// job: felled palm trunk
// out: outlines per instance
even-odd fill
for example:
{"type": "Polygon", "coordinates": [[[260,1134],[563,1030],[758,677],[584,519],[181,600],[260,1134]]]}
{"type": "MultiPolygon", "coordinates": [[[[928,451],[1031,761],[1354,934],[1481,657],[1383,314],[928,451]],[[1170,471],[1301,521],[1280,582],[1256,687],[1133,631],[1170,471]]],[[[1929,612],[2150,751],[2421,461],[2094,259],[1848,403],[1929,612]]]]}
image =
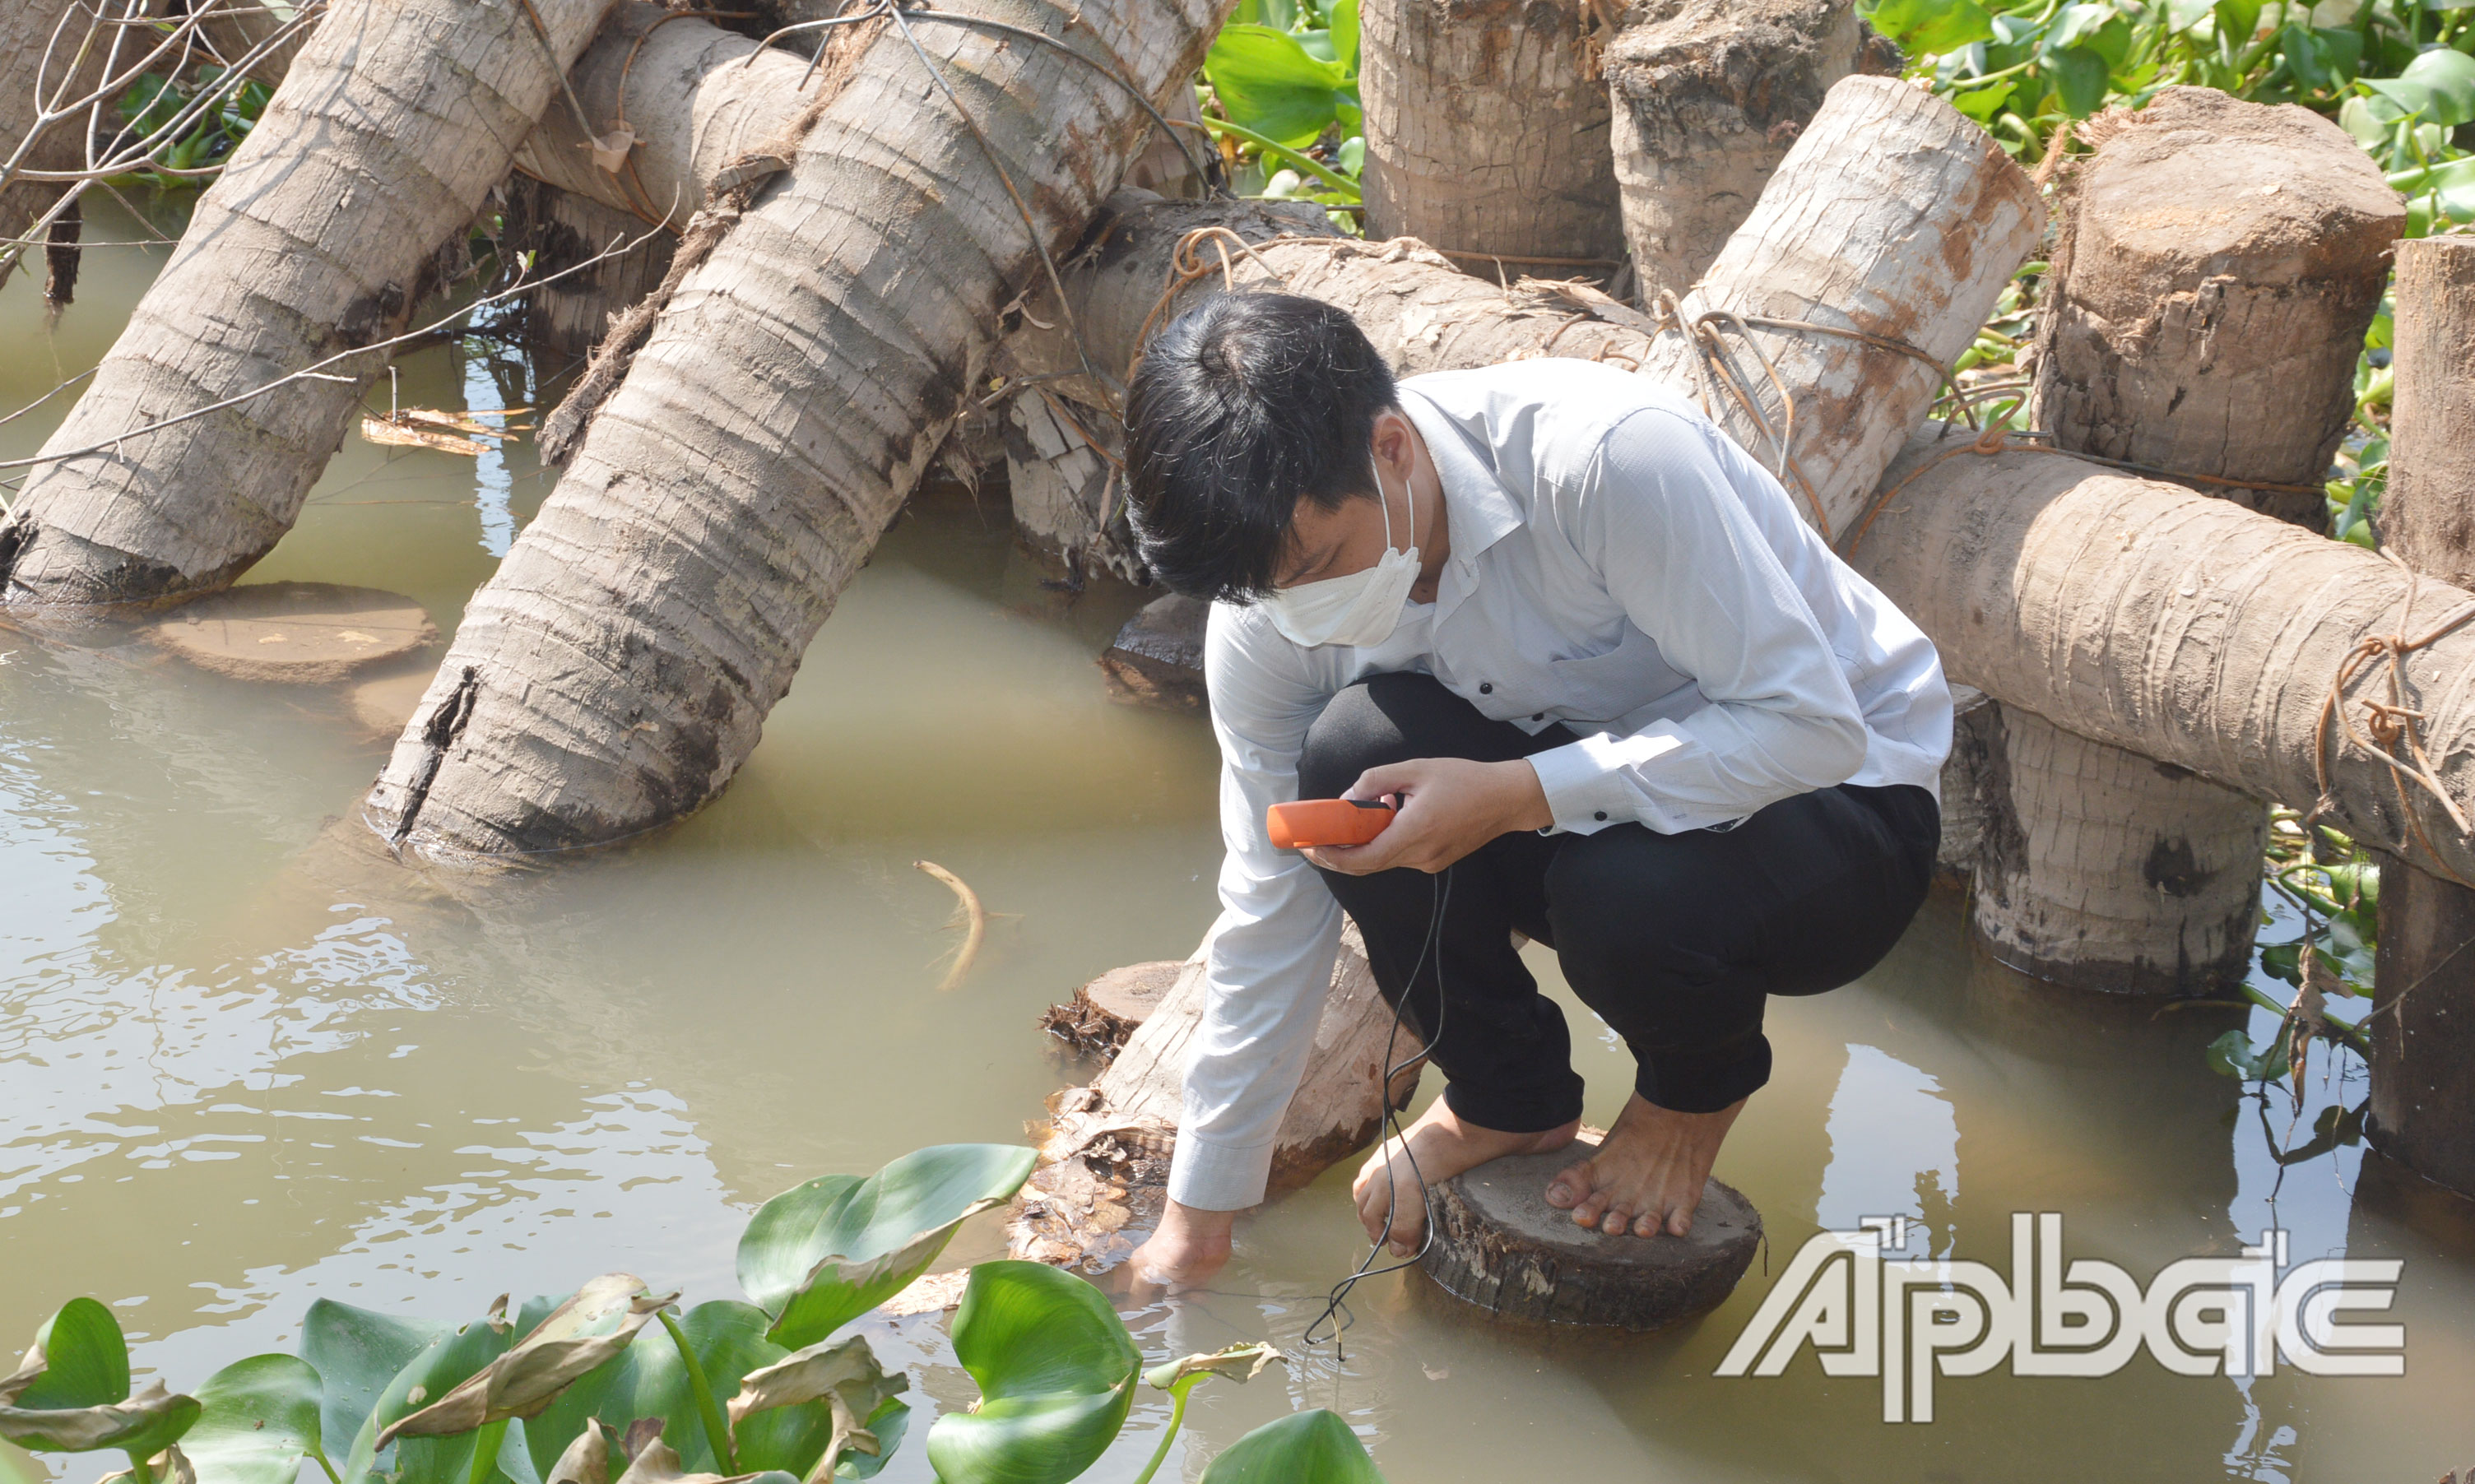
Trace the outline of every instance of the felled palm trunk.
{"type": "Polygon", "coordinates": [[[1369,237],[1414,236],[1491,278],[1496,271],[1475,255],[1501,254],[1515,276],[1539,259],[1565,259],[1548,266],[1606,277],[1622,257],[1622,225],[1608,138],[1608,105],[1598,58],[1605,7],[1587,0],[1367,0],[1361,7],[1360,89],[1365,112],[1364,191],[1369,237]]]}
{"type": "Polygon", "coordinates": [[[1850,0],[1657,0],[1634,10],[1605,60],[1612,110],[1612,162],[1620,185],[1622,227],[1645,304],[1661,290],[1682,295],[1700,279],[1748,214],[1833,85],[1854,72],[1897,72],[1898,52],[1864,25],[1850,0]]]}
{"type": "MultiPolygon", "coordinates": [[[[2434,794],[2323,718],[2323,705],[2347,657],[2377,635],[2422,637],[2475,596],[2425,580],[2412,615],[2400,617],[2409,577],[2381,556],[2180,486],[2111,472],[2063,454],[2014,451],[1984,458],[1921,433],[1885,483],[1923,470],[1887,503],[1853,553],[1854,564],[1934,639],[1950,676],[2087,738],[2126,749],[2263,799],[2330,799],[2328,820],[2371,845],[2475,877],[2475,844],[2434,794]]],[[[2401,655],[2399,675],[2438,789],[2463,813],[2475,803],[2475,624],[2401,655]]],[[[2340,712],[2360,738],[2372,739],[2369,700],[2389,703],[2385,661],[2353,679],[2340,712]]]]}
{"type": "MultiPolygon", "coordinates": [[[[2461,884],[2475,877],[2463,870],[2455,882],[2398,860],[2381,868],[2375,999],[2377,1018],[2370,1020],[2372,1118],[2366,1128],[2376,1149],[2431,1179],[2475,1197],[2475,891],[2461,884]]],[[[2389,550],[2419,573],[2469,589],[2475,579],[2475,382],[2469,379],[2467,358],[2475,340],[2475,239],[2430,238],[2399,244],[2396,276],[2395,387],[2388,481],[2379,522],[2389,550]]]]}
{"type": "Polygon", "coordinates": [[[155,601],[225,586],[279,541],[358,410],[362,392],[384,359],[375,354],[208,412],[277,378],[399,332],[436,284],[439,255],[472,221],[598,25],[609,0],[534,0],[519,6],[461,0],[337,0],[254,129],[194,208],[189,228],[71,414],[44,448],[61,458],[36,468],[0,541],[0,598],[18,608],[155,601]],[[191,411],[205,414],[151,433],[138,430],[191,411]]]}
{"type": "MultiPolygon", "coordinates": [[[[70,22],[69,44],[55,53],[52,75],[41,80],[54,88],[72,84],[71,98],[92,86],[103,62],[98,54],[74,75],[84,85],[75,85],[65,63],[75,53],[75,36],[84,30],[77,0],[41,0],[0,7],[0,162],[16,153],[35,126],[37,114],[37,82],[49,40],[64,17],[70,22]]],[[[0,187],[0,239],[19,238],[57,200],[63,188],[61,184],[19,180],[0,187]]],[[[81,133],[76,121],[63,121],[45,132],[24,158],[19,168],[54,171],[78,168],[84,161],[81,133]]],[[[11,268],[0,266],[0,284],[5,282],[11,268]]]]}
{"type": "MultiPolygon", "coordinates": [[[[556,490],[471,607],[431,691],[371,793],[368,815],[394,839],[453,854],[497,855],[604,843],[674,819],[708,800],[746,759],[809,643],[974,390],[1006,304],[1042,273],[1040,248],[1061,253],[1079,234],[1148,132],[1148,115],[1085,61],[920,12],[908,18],[925,59],[888,17],[846,29],[823,66],[845,79],[793,160],[677,286],[620,387],[594,419],[556,490]]],[[[1103,12],[1026,0],[990,0],[940,15],[982,15],[1053,36],[1152,96],[1186,79],[1224,12],[1223,0],[1148,0],[1103,12]]]]}

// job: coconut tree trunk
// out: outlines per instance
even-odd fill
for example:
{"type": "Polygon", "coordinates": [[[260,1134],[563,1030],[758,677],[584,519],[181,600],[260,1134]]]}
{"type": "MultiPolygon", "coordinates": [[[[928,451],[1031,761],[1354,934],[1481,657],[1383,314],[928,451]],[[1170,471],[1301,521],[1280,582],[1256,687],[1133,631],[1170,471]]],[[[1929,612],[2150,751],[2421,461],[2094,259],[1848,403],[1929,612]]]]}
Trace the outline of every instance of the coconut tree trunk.
{"type": "Polygon", "coordinates": [[[2309,487],[2297,494],[2216,486],[2216,492],[2316,530],[2326,527],[2320,483],[2351,417],[2356,355],[2386,284],[2389,252],[2405,225],[2404,206],[2375,164],[2340,128],[2298,107],[2245,104],[2211,88],[2168,87],[2139,113],[2107,113],[2088,127],[2101,147],[2075,179],[2038,338],[2035,417],[2066,448],[2173,472],[2309,487]]]}
{"type": "MultiPolygon", "coordinates": [[[[2435,875],[2403,862],[2388,862],[2381,871],[2374,1018],[2368,1024],[2372,1052],[2370,1137],[2378,1150],[2431,1179],[2475,1197],[2475,889],[2435,875]]],[[[2475,586],[2475,380],[2469,377],[2469,347],[2475,347],[2475,239],[2428,238],[2399,244],[2395,286],[2395,389],[2388,479],[2379,523],[2388,549],[2416,572],[2463,588],[2475,586]]]]}
{"type": "Polygon", "coordinates": [[[83,606],[161,599],[225,586],[279,541],[349,426],[381,356],[361,357],[334,368],[345,379],[308,379],[156,432],[133,430],[236,397],[272,379],[401,331],[436,283],[439,254],[471,221],[556,92],[557,78],[589,40],[609,0],[536,0],[513,5],[466,0],[339,0],[298,59],[262,118],[197,205],[188,230],[71,415],[45,447],[61,459],[36,467],[0,545],[1,597],[13,606],[83,606]]]}
{"type": "MultiPolygon", "coordinates": [[[[676,288],[619,390],[598,412],[552,497],[473,603],[430,692],[372,792],[368,815],[393,839],[453,853],[502,854],[602,843],[674,819],[712,797],[754,746],[764,716],[787,689],[802,652],[977,386],[1004,308],[1041,273],[1040,246],[1060,254],[1078,236],[1147,134],[1148,116],[1087,64],[1046,46],[918,16],[909,22],[939,73],[884,19],[846,29],[822,68],[844,79],[792,162],[676,288]]],[[[1224,0],[1148,0],[1103,12],[1031,0],[985,0],[960,10],[1057,36],[1154,96],[1185,83],[1224,13],[1224,0]]]]}
{"type": "Polygon", "coordinates": [[[1717,257],[1837,81],[1858,71],[1897,73],[1899,55],[1860,20],[1850,0],[1656,0],[1636,8],[1605,57],[1612,114],[1612,162],[1621,196],[1621,221],[1643,304],[1653,303],[1660,290],[1684,295],[1717,257]]]}
{"type": "MultiPolygon", "coordinates": [[[[37,121],[38,77],[50,96],[77,97],[93,88],[104,74],[105,55],[101,46],[90,48],[82,65],[73,65],[88,22],[79,0],[22,0],[0,9],[0,163],[4,163],[26,141],[37,121]],[[46,76],[42,70],[49,45],[64,18],[68,21],[46,76]]],[[[0,239],[20,238],[56,203],[66,187],[59,183],[14,180],[0,188],[0,239]]],[[[82,119],[61,121],[45,130],[19,163],[20,170],[71,171],[85,165],[82,119]]],[[[0,285],[5,283],[18,258],[0,260],[0,285]]]]}
{"type": "MultiPolygon", "coordinates": [[[[1624,240],[1609,146],[1607,98],[1598,66],[1598,11],[1589,0],[1368,0],[1361,6],[1360,90],[1364,108],[1365,188],[1369,236],[1411,236],[1448,254],[1501,255],[1517,275],[1525,260],[1558,259],[1565,273],[1595,268],[1603,276],[1619,263],[1624,240]]],[[[1494,269],[1462,258],[1489,278],[1494,269]]]]}
{"type": "Polygon", "coordinates": [[[639,303],[660,283],[670,265],[675,241],[667,234],[654,234],[633,250],[603,257],[609,248],[647,236],[644,219],[588,197],[518,175],[507,182],[510,225],[521,215],[524,239],[535,245],[535,274],[547,280],[527,296],[526,325],[528,339],[538,348],[570,359],[584,357],[608,332],[612,319],[639,303]]]}
{"type": "MultiPolygon", "coordinates": [[[[2321,506],[2316,482],[2350,413],[2357,349],[2387,277],[2387,250],[2403,224],[2403,209],[2374,165],[2341,131],[2302,109],[2243,104],[2211,89],[2173,87],[2138,114],[2109,114],[2088,129],[2100,148],[2079,170],[2050,280],[2037,362],[2037,403],[2061,449],[2156,464],[2208,479],[2258,478],[2305,486],[2309,494],[2266,497],[2290,516],[2321,506]]],[[[1997,959],[2046,979],[2120,993],[2204,993],[2242,981],[2256,932],[2265,810],[2252,796],[2021,714],[2002,719],[2008,765],[1989,807],[2008,817],[1994,838],[2023,845],[1983,857],[1973,905],[1973,925],[1997,959]]],[[[2203,494],[2265,495],[2209,482],[2203,494]]]]}
{"type": "MultiPolygon", "coordinates": [[[[1926,433],[1915,439],[1884,482],[1899,489],[1854,549],[1853,564],[1933,637],[1950,676],[2063,727],[2264,799],[2312,801],[2323,792],[2316,763],[2326,736],[2328,818],[2368,844],[2475,878],[2475,839],[2460,831],[2438,801],[2381,759],[2321,724],[2323,702],[2341,665],[2365,638],[2403,632],[2417,639],[2475,600],[2467,591],[2423,581],[2412,615],[2400,616],[2409,578],[2382,556],[2174,484],[2116,474],[2063,454],[1958,452],[1926,433]]],[[[2475,624],[2464,625],[2401,657],[2401,683],[2441,790],[2463,811],[2475,811],[2475,624]]],[[[2343,712],[2364,731],[2367,700],[2389,700],[2384,667],[2349,686],[2343,712]]]]}

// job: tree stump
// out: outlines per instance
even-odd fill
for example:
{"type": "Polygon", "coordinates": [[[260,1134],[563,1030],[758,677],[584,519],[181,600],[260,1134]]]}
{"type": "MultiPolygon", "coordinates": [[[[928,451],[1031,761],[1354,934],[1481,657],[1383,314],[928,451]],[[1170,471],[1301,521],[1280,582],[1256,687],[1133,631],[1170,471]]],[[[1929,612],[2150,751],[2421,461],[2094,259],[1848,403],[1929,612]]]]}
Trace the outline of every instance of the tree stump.
{"type": "MultiPolygon", "coordinates": [[[[2402,860],[2390,860],[2382,867],[2371,1064],[2371,1117],[2365,1129],[2376,1149],[2423,1176],[2475,1197],[2475,891],[2402,860]]],[[[2468,378],[2467,355],[2475,341],[2475,238],[2431,238],[2400,243],[2397,252],[2393,407],[2388,481],[2377,523],[2387,548],[2417,572],[2465,587],[2475,580],[2475,385],[2468,378]]],[[[2420,632],[2453,607],[2452,595],[2416,605],[2423,618],[2406,626],[2420,632]]]]}
{"type": "Polygon", "coordinates": [[[1118,700],[1184,713],[1204,709],[1207,699],[1203,671],[1203,645],[1210,604],[1176,594],[1154,600],[1126,623],[1098,662],[1107,677],[1112,695],[1118,700]]]}
{"type": "Polygon", "coordinates": [[[2316,530],[2326,528],[2320,483],[2351,416],[2357,354],[2387,280],[2389,250],[2404,228],[2404,207],[2376,165],[2342,129],[2300,107],[2250,105],[2210,88],[2169,86],[2138,112],[2110,111],[2081,128],[2098,151],[2071,180],[2071,207],[2065,212],[2038,337],[2035,420],[2066,449],[2187,474],[2312,487],[2302,494],[2210,486],[2206,490],[2316,530]]]}
{"type": "Polygon", "coordinates": [[[1583,1155],[1571,1146],[1563,1151],[1498,1158],[1444,1182],[1432,1191],[1433,1241],[1420,1266],[1442,1289],[1502,1319],[1641,1330],[1660,1328],[1705,1312],[1725,1301],[1752,1261],[1763,1232],[1759,1213],[1738,1191],[1715,1180],[1708,1181],[1688,1236],[1608,1235],[1585,1229],[1543,1199],[1547,1182],[1583,1155]]]}
{"type": "Polygon", "coordinates": [[[327,684],[422,648],[439,638],[425,610],[407,597],[372,589],[286,581],[235,588],[191,604],[147,630],[152,642],[202,669],[236,678],[296,684],[327,684]]]}
{"type": "Polygon", "coordinates": [[[1597,65],[1599,21],[1591,0],[1367,0],[1361,7],[1360,91],[1364,102],[1365,198],[1369,237],[1415,237],[1488,279],[1496,273],[1483,258],[1500,255],[1517,276],[1526,262],[1558,270],[1550,276],[1613,272],[1622,262],[1623,230],[1608,138],[1609,106],[1597,65]]]}
{"type": "Polygon", "coordinates": [[[1801,130],[1814,117],[1832,84],[1855,71],[1897,72],[1899,54],[1862,23],[1850,0],[1656,0],[1639,8],[1607,52],[1605,65],[1613,116],[1612,161],[1620,190],[1623,237],[1638,280],[1637,300],[1648,304],[1661,289],[1681,296],[1694,285],[1746,218],[1801,130]]]}
{"type": "Polygon", "coordinates": [[[1041,1028],[1075,1051],[1110,1061],[1132,1034],[1162,1003],[1186,966],[1181,961],[1158,961],[1114,969],[1080,987],[1069,1002],[1053,1005],[1039,1018],[1041,1028]]]}

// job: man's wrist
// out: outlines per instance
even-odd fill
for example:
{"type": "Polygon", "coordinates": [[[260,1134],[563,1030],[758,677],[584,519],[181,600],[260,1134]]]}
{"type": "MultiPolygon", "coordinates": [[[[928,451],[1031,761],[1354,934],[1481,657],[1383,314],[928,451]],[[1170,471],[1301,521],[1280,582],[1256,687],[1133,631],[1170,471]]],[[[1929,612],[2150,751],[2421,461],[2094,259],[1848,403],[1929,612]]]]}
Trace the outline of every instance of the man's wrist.
{"type": "Polygon", "coordinates": [[[1516,759],[1501,765],[1509,800],[1506,830],[1543,830],[1555,825],[1555,817],[1537,772],[1526,759],[1516,759]]]}

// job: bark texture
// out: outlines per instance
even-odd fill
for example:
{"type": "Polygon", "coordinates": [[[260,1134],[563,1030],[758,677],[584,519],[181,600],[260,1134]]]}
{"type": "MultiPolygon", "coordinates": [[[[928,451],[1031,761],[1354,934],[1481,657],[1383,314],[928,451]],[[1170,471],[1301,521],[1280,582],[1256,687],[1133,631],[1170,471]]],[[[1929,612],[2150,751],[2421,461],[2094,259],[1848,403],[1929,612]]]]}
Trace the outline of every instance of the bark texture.
{"type": "MultiPolygon", "coordinates": [[[[582,357],[605,336],[612,318],[639,302],[660,282],[672,260],[673,239],[662,233],[628,252],[608,257],[532,290],[527,302],[527,331],[535,344],[563,357],[582,357]]],[[[594,199],[517,176],[508,182],[511,209],[521,198],[537,246],[536,273],[547,277],[586,263],[612,247],[645,235],[646,224],[637,217],[594,199]]]]}
{"type": "Polygon", "coordinates": [[[2257,919],[2266,811],[2260,800],[2174,766],[2075,735],[2028,711],[1995,705],[1981,787],[1973,923],[1997,960],[2037,977],[2091,989],[2132,994],[2193,994],[2239,984],[2247,972],[2257,919]]]}
{"type": "MultiPolygon", "coordinates": [[[[1853,563],[1933,638],[1952,677],[2086,737],[2139,752],[2261,798],[2312,801],[2322,792],[2315,766],[2323,702],[2343,660],[2365,638],[2401,632],[2420,638],[2475,596],[2425,581],[2413,615],[2400,621],[2408,577],[2380,556],[2172,484],[2118,474],[2058,453],[1955,454],[1922,433],[1891,472],[1890,483],[1937,458],[1892,499],[1854,552],[1853,563]]],[[[2410,782],[2404,805],[2389,765],[2336,734],[2333,722],[2328,781],[2334,822],[2370,845],[2421,858],[2425,839],[2441,865],[2462,876],[2475,874],[2475,839],[2459,834],[2439,806],[2410,782]]],[[[2402,658],[2403,688],[2443,789],[2462,810],[2475,809],[2475,625],[2464,626],[2402,658]]],[[[2344,711],[2363,728],[2366,698],[2389,699],[2378,671],[2350,687],[2344,711]]]]}
{"type": "MultiPolygon", "coordinates": [[[[48,96],[58,96],[64,83],[70,99],[91,89],[103,73],[101,48],[73,75],[69,65],[86,24],[83,12],[71,18],[47,77],[41,74],[47,45],[63,17],[80,9],[78,0],[20,0],[0,8],[0,162],[5,162],[27,137],[37,118],[38,76],[48,96]]],[[[19,238],[58,199],[64,187],[57,183],[18,181],[0,188],[0,239],[19,238]]],[[[21,168],[46,171],[78,169],[85,164],[83,137],[76,121],[63,121],[49,129],[21,161],[21,168]]],[[[13,267],[0,267],[0,284],[4,284],[13,267]]],[[[32,261],[31,251],[17,261],[32,261]]]]}
{"type": "Polygon", "coordinates": [[[2379,1152],[2431,1180],[2475,1198],[2475,892],[2409,865],[2389,864],[2382,871],[2373,1017],[2368,1021],[2372,1052],[2368,1137],[2379,1152]]]}
{"type": "Polygon", "coordinates": [[[1,597],[11,604],[77,606],[161,599],[226,586],[288,530],[311,484],[349,428],[380,355],[348,362],[348,380],[306,379],[170,428],[111,441],[134,428],[223,401],[335,354],[399,333],[434,284],[434,260],[473,218],[554,94],[557,77],[589,41],[608,0],[339,0],[299,57],[259,122],[197,205],[183,240],[133,313],[129,326],[47,450],[105,449],[36,468],[0,544],[1,597]]]}
{"type": "Polygon", "coordinates": [[[2475,237],[2431,237],[2399,243],[2396,251],[2394,383],[2389,473],[2377,523],[2382,544],[2414,571],[2460,587],[2475,589],[2475,237]]]}
{"type": "Polygon", "coordinates": [[[1579,1145],[1556,1153],[1500,1157],[1445,1181],[1431,1191],[1434,1236],[1420,1265],[1441,1288],[1500,1319],[1642,1330],[1662,1328],[1714,1308],[1731,1293],[1762,1243],[1761,1216],[1739,1192],[1713,1179],[1705,1186],[1688,1236],[1606,1235],[1583,1229],[1543,1199],[1546,1184],[1583,1155],[1579,1145]]]}
{"type": "Polygon", "coordinates": [[[639,0],[623,0],[571,72],[570,85],[583,109],[583,120],[560,98],[517,154],[516,166],[531,176],[641,220],[683,228],[722,171],[751,157],[770,154],[786,160],[796,140],[787,135],[801,113],[827,85],[826,75],[804,56],[778,49],[760,51],[758,42],[703,20],[639,0]],[[596,161],[595,140],[631,145],[615,170],[596,161]]]}
{"type": "MultiPolygon", "coordinates": [[[[1710,310],[1899,338],[1944,365],[1967,347],[2017,265],[2037,243],[2044,216],[2034,185],[1980,129],[1926,93],[1885,78],[1845,79],[1800,139],[1753,211],[1682,307],[1688,322],[1710,310]]],[[[1507,287],[1465,274],[1414,239],[1373,242],[1319,236],[1289,242],[1293,219],[1254,207],[1130,202],[1086,255],[1068,288],[1093,361],[1115,376],[1134,359],[1145,320],[1161,326],[1216,292],[1278,287],[1347,308],[1403,376],[1550,355],[1611,360],[1698,396],[1738,442],[1772,463],[1772,439],[1723,395],[1712,395],[1683,336],[1585,286],[1526,281],[1507,287]],[[1251,254],[1229,249],[1227,276],[1211,242],[1198,247],[1205,272],[1161,306],[1176,246],[1190,231],[1222,226],[1258,245],[1251,254]]],[[[1725,339],[1737,380],[1754,392],[1775,429],[1785,422],[1772,386],[1746,348],[1758,348],[1796,395],[1794,450],[1825,525],[1842,530],[1860,514],[1884,469],[1941,388],[1935,372],[1907,355],[1819,330],[1756,328],[1725,339]]],[[[1022,334],[1007,346],[1012,364],[1023,375],[1070,376],[1076,364],[1064,334],[1022,334]]],[[[1061,388],[1098,399],[1074,378],[1061,388]]]]}
{"type": "Polygon", "coordinates": [[[1863,24],[1850,0],[1654,0],[1634,8],[1605,59],[1612,113],[1611,160],[1620,190],[1622,230],[1645,304],[1663,290],[1682,296],[1697,282],[1748,214],[1833,85],[1855,71],[1897,72],[1899,53],[1863,24]]]}
{"type": "MultiPolygon", "coordinates": [[[[2475,1197],[2475,891],[2403,863],[2383,865],[2372,1043],[2370,1137],[2383,1153],[2434,1180],[2475,1197]]],[[[2388,482],[2378,522],[2386,547],[2416,572],[2464,588],[2475,579],[2475,380],[2470,380],[2470,356],[2475,356],[2475,240],[2434,238],[2400,243],[2395,286],[2395,386],[2388,482]]]]}
{"type": "Polygon", "coordinates": [[[1941,832],[1936,864],[1938,877],[1966,890],[1974,883],[1987,817],[1986,789],[1997,765],[1997,753],[2001,744],[1999,704],[1973,686],[1951,685],[1954,713],[1952,747],[1940,775],[1941,832]]]}
{"type": "Polygon", "coordinates": [[[1168,594],[1148,604],[1123,626],[1099,662],[1115,699],[1167,710],[1198,714],[1209,705],[1203,674],[1203,646],[1210,604],[1182,595],[1168,594]]]}
{"type": "MultiPolygon", "coordinates": [[[[785,172],[769,182],[708,256],[681,279],[621,385],[591,424],[553,495],[471,605],[439,677],[371,793],[367,815],[395,839],[451,855],[500,855],[604,843],[675,819],[713,796],[747,757],[806,647],[978,384],[1003,308],[1041,272],[1036,241],[1061,252],[1079,235],[1148,133],[1148,119],[1123,92],[1056,49],[922,17],[910,23],[970,116],[961,116],[902,34],[881,19],[845,30],[823,67],[845,78],[785,172]],[[1035,220],[1031,234],[986,151],[993,151],[1035,220]]],[[[948,12],[983,15],[1061,37],[1153,95],[1189,75],[1226,10],[1222,0],[1166,0],[1091,12],[1036,0],[982,0],[948,12]]]]}
{"type": "Polygon", "coordinates": [[[1610,149],[1608,102],[1599,72],[1596,9],[1588,0],[1365,0],[1361,7],[1360,93],[1364,104],[1364,195],[1370,237],[1413,236],[1444,251],[1603,260],[1609,269],[1622,257],[1623,229],[1610,149]]]}
{"type": "Polygon", "coordinates": [[[2404,206],[2375,164],[2340,128],[2299,107],[2245,104],[2209,88],[2167,87],[2141,112],[2104,115],[2094,132],[2102,144],[2078,176],[2054,259],[2059,291],[2049,293],[2039,334],[2035,421],[2071,449],[2171,471],[2316,487],[2311,494],[2221,490],[2247,504],[2317,530],[2325,527],[2325,504],[2316,491],[2352,412],[2355,352],[2383,294],[2389,249],[2404,227],[2404,206]]]}
{"type": "MultiPolygon", "coordinates": [[[[1182,1107],[1182,1083],[1207,997],[1205,948],[1199,946],[1159,1006],[1146,1016],[1106,1070],[1087,1086],[1066,1088],[1051,1101],[1055,1121],[1041,1146],[1042,1166],[1017,1202],[1008,1229],[1014,1254],[1097,1271],[1113,1265],[1137,1244],[1159,1216],[1182,1107]]],[[[1414,1057],[1423,1040],[1412,1018],[1397,1019],[1376,985],[1353,923],[1345,934],[1307,1063],[1276,1136],[1268,1194],[1292,1191],[1374,1141],[1385,1115],[1385,1070],[1414,1057]]],[[[1424,1064],[1413,1062],[1389,1080],[1390,1107],[1406,1107],[1424,1064]]]]}

